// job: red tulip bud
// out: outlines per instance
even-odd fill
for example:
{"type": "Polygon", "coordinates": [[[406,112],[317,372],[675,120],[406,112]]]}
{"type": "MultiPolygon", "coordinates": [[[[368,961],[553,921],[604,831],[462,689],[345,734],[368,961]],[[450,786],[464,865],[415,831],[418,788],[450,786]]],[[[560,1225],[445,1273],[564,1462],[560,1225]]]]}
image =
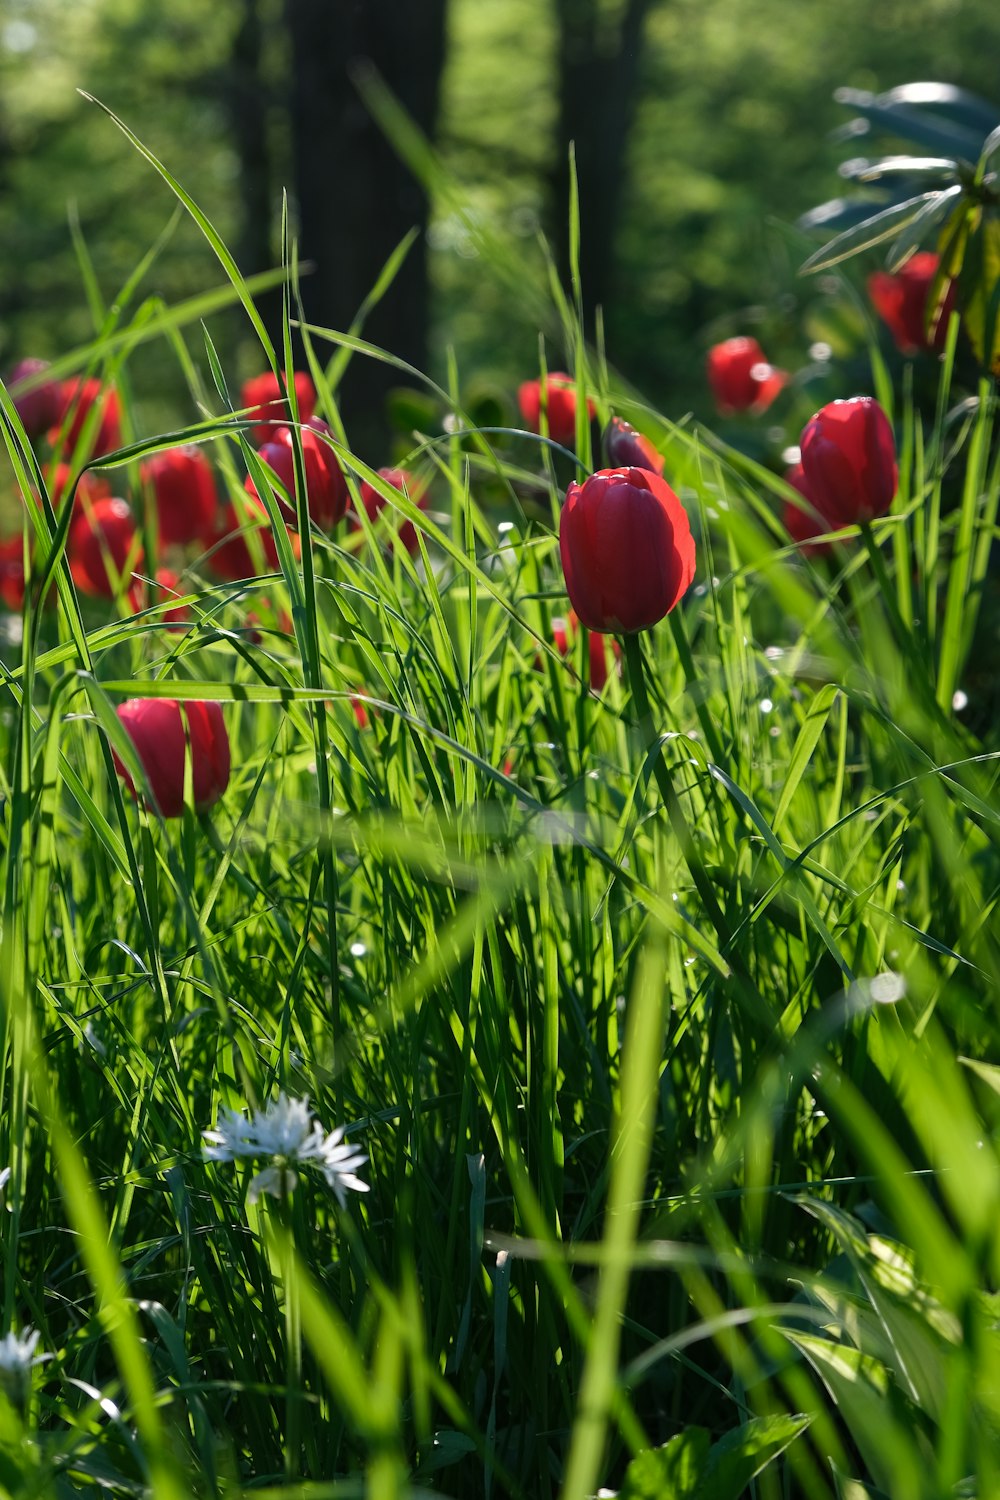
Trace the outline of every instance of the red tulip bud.
{"type": "Polygon", "coordinates": [[[143,465],[143,476],[153,490],[157,509],[159,539],[164,546],[183,545],[210,536],[215,525],[217,508],[217,495],[211,466],[207,458],[199,448],[192,446],[170,450],[156,455],[143,465]]]}
{"type": "MultiPolygon", "coordinates": [[[[422,509],[426,508],[426,486],[405,469],[383,468],[378,470],[379,475],[394,489],[407,496],[412,503],[422,509]]],[[[387,503],[383,496],[365,480],[360,486],[360,497],[370,520],[373,524],[387,503]]],[[[398,536],[401,543],[411,555],[415,555],[419,550],[415,525],[407,519],[398,525],[398,536]]]]}
{"type": "Polygon", "coordinates": [[[35,381],[49,368],[47,361],[34,358],[27,358],[20,361],[9,374],[6,384],[10,387],[14,406],[29,438],[34,439],[44,434],[49,428],[58,424],[63,408],[63,402],[60,384],[54,380],[34,384],[32,389],[23,393],[16,390],[17,386],[30,380],[35,381]]]}
{"type": "MultiPolygon", "coordinates": [[[[518,402],[522,416],[528,428],[535,433],[540,431],[541,413],[544,409],[547,416],[548,433],[555,442],[567,447],[573,447],[575,443],[577,395],[576,386],[572,377],[564,372],[552,372],[547,375],[544,390],[539,379],[524,382],[518,389],[518,402]]],[[[587,397],[588,418],[593,418],[596,409],[594,401],[587,397]]]]}
{"type": "MultiPolygon", "coordinates": [[[[168,818],[181,816],[184,808],[185,765],[189,752],[194,804],[201,811],[217,802],[227,788],[230,774],[230,748],[221,707],[217,702],[192,701],[181,704],[171,699],[139,699],[126,702],[117,709],[118,717],[133,743],[160,812],[168,818]]],[[[135,788],[131,775],[114,753],[115,766],[134,794],[135,788]]]]}
{"type": "MultiPolygon", "coordinates": [[[[63,383],[61,389],[61,408],[54,427],[58,427],[69,412],[73,412],[65,441],[66,452],[73,453],[94,405],[100,403],[101,417],[91,444],[89,456],[98,457],[107,454],[121,446],[120,408],[116,391],[112,387],[103,388],[100,380],[96,378],[84,380],[74,378],[63,383]]],[[[54,440],[58,433],[50,434],[54,440]]]]}
{"type": "Polygon", "coordinates": [[[783,523],[790,537],[800,544],[803,554],[823,555],[831,550],[829,543],[811,544],[812,539],[829,529],[822,517],[818,515],[800,462],[786,472],[785,481],[799,492],[805,503],[800,505],[790,501],[785,504],[783,512],[783,523]]]}
{"type": "MultiPolygon", "coordinates": [[[[241,393],[242,407],[249,408],[248,417],[255,424],[251,431],[251,440],[256,447],[269,440],[279,427],[288,423],[290,414],[283,387],[272,372],[268,371],[244,383],[241,393]]],[[[310,376],[304,372],[294,372],[294,386],[299,412],[299,420],[304,423],[311,418],[315,410],[317,394],[310,376]]]]}
{"type": "Polygon", "coordinates": [[[939,266],[939,257],[930,251],[914,254],[896,273],[874,272],[868,278],[869,294],[876,311],[887,326],[897,346],[902,353],[910,355],[926,350],[942,350],[946,341],[949,317],[955,302],[955,284],[950,285],[932,340],[928,338],[926,326],[927,305],[931,287],[939,266]]]}
{"type": "Polygon", "coordinates": [[[695,547],[685,510],[665,479],[646,470],[633,467],[599,471],[582,485],[570,484],[560,520],[560,551],[570,600],[582,623],[595,631],[632,633],[651,627],[672,610],[694,578],[695,547]]]}
{"type": "Polygon", "coordinates": [[[643,468],[659,475],[663,472],[664,460],[649,440],[621,418],[612,417],[604,436],[604,444],[609,466],[619,468],[628,467],[643,468]]]}
{"type": "MultiPolygon", "coordinates": [[[[320,436],[330,431],[327,425],[314,418],[308,427],[302,428],[301,435],[309,513],[312,519],[321,529],[330,530],[344,515],[348,498],[347,484],[333,449],[320,436]]],[[[276,474],[293,501],[295,494],[294,450],[292,432],[287,426],[275,431],[274,438],[261,447],[260,456],[276,474]]],[[[279,498],[279,505],[286,520],[294,523],[296,516],[294,508],[279,498]]],[[[246,492],[259,499],[253,480],[247,477],[246,492]]]]}
{"type": "MultiPolygon", "coordinates": [[[[223,508],[218,517],[212,546],[205,559],[207,565],[217,577],[227,581],[235,581],[256,576],[257,570],[243,531],[240,517],[231,501],[223,508]]],[[[251,522],[263,553],[264,564],[270,571],[278,568],[277,547],[263,503],[254,493],[250,501],[251,522]]],[[[297,554],[299,547],[299,538],[294,532],[291,536],[293,548],[297,554]]]]}
{"type": "Polygon", "coordinates": [[[820,410],[804,428],[800,443],[802,467],[807,494],[830,530],[870,520],[889,511],[897,486],[896,450],[892,429],[883,410],[871,396],[834,401],[820,410]]]}
{"type": "MultiPolygon", "coordinates": [[[[588,635],[589,669],[590,686],[593,692],[601,693],[609,677],[608,654],[608,641],[603,633],[591,631],[588,635]]],[[[552,623],[554,644],[562,656],[568,655],[572,642],[576,635],[580,622],[574,611],[570,611],[568,619],[555,618],[552,623]]],[[[613,639],[610,643],[613,656],[620,669],[621,651],[617,641],[613,639]]],[[[536,668],[541,666],[541,660],[536,658],[536,668]]]]}
{"type": "Polygon", "coordinates": [[[84,593],[110,598],[114,596],[131,557],[131,566],[139,566],[142,556],[141,550],[134,549],[136,530],[130,507],[123,499],[112,497],[99,499],[75,516],[70,526],[67,544],[73,578],[84,593]]]}
{"type": "Polygon", "coordinates": [[[22,537],[18,535],[0,541],[0,599],[8,609],[19,612],[23,607],[25,589],[24,546],[22,537]]]}
{"type": "Polygon", "coordinates": [[[762,412],[767,408],[787,381],[786,373],[776,369],[768,363],[758,340],[748,337],[734,337],[712,347],[707,358],[707,376],[721,415],[744,411],[762,412]]]}

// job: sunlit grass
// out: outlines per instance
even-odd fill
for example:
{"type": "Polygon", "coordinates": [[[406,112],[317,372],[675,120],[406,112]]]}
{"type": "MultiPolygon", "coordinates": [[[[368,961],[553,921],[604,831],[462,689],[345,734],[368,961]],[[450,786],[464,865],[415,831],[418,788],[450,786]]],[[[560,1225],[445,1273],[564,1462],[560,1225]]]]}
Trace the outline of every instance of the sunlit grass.
{"type": "MultiPolygon", "coordinates": [[[[3,665],[3,999],[4,1331],[37,1327],[45,1356],[0,1410],[0,1481],[13,1493],[400,1495],[681,1494],[684,1464],[734,1500],[754,1478],[763,1495],[991,1495],[997,1482],[998,1157],[996,759],[952,708],[969,659],[986,648],[976,627],[1000,492],[991,387],[956,417],[947,358],[936,422],[894,397],[905,462],[892,516],[842,533],[830,560],[805,558],[780,533],[781,482],[694,426],[650,421],[699,541],[696,586],[596,696],[582,629],[564,658],[553,646],[552,621],[568,609],[552,523],[571,460],[529,435],[415,433],[410,465],[433,481],[427,515],[389,489],[378,526],[311,536],[300,492],[301,562],[278,526],[279,571],[224,587],[195,559],[184,577],[194,623],[170,633],[154,609],[122,620],[77,596],[64,559],[65,517],[30,500],[38,583],[58,587],[56,608],[25,607],[22,649],[3,665]],[[110,754],[130,755],[113,706],[148,696],[221,701],[234,751],[230,790],[212,811],[163,824],[124,792],[110,754]],[[369,1192],[339,1201],[307,1170],[290,1197],[250,1201],[251,1165],[207,1163],[201,1141],[221,1110],[256,1108],[279,1095],[308,1099],[317,1119],[366,1153],[369,1192]],[[390,542],[404,518],[422,528],[417,557],[390,542]]],[[[121,297],[114,320],[76,365],[121,378],[151,328],[172,343],[190,380],[192,427],[234,499],[249,465],[273,522],[279,512],[232,395],[224,352],[191,336],[201,305],[154,309],[121,297]]],[[[335,402],[345,357],[372,357],[361,333],[297,328],[295,262],[286,253],[284,346],[261,360],[287,369],[300,336],[350,481],[383,482],[350,451],[335,402]]],[[[601,416],[636,408],[589,352],[562,297],[566,365],[597,394],[601,416]]],[[[43,478],[6,395],[3,432],[21,491],[43,490],[43,478]]],[[[252,319],[251,289],[203,215],[199,223],[252,319]]],[[[116,477],[174,435],[132,443],[116,477]]],[[[440,404],[464,429],[456,376],[440,404]]]]}

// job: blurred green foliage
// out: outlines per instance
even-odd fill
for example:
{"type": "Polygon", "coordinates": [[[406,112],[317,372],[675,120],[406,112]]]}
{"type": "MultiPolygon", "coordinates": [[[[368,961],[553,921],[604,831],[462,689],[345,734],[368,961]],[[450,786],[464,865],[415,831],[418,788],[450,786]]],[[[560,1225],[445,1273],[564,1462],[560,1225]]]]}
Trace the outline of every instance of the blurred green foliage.
{"type": "MultiPolygon", "coordinates": [[[[953,82],[992,97],[995,12],[990,0],[915,0],[873,8],[856,0],[831,6],[791,7],[779,0],[652,0],[646,23],[640,102],[628,154],[614,298],[605,313],[609,357],[636,386],[672,410],[708,410],[701,365],[709,341],[752,328],[776,363],[803,365],[803,305],[823,296],[823,285],[796,275],[809,247],[788,227],[803,210],[835,191],[843,147],[827,137],[845,118],[831,96],[839,84],[882,89],[923,76],[953,82]]],[[[241,208],[238,158],[230,130],[231,53],[247,0],[181,0],[155,9],[138,0],[7,0],[0,23],[0,368],[29,353],[51,357],[86,339],[91,326],[67,217],[75,212],[107,299],[167,223],[172,205],[122,138],[75,90],[86,87],[136,127],[205,206],[226,238],[238,243],[241,208]]],[[[555,164],[557,28],[553,10],[532,0],[452,0],[439,146],[447,164],[467,186],[471,208],[534,259],[536,233],[549,232],[565,206],[552,203],[549,187],[555,164]]],[[[484,266],[460,221],[442,209],[431,226],[437,375],[449,344],[457,346],[462,366],[513,385],[537,359],[537,327],[484,266]]],[[[274,167],[273,200],[291,175],[284,101],[289,83],[280,3],[262,0],[261,108],[267,115],[274,167]]],[[[174,299],[217,282],[217,272],[191,226],[183,224],[149,275],[146,290],[174,299]]],[[[151,423],[166,421],[174,377],[164,357],[151,357],[138,379],[151,423]]],[[[240,367],[255,356],[234,346],[243,326],[233,317],[228,348],[240,367]]]]}

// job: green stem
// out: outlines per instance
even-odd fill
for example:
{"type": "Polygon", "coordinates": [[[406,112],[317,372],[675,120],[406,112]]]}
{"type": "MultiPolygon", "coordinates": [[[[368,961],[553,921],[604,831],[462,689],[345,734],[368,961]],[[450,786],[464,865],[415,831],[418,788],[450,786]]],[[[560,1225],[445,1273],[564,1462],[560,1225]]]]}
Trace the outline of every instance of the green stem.
{"type": "Polygon", "coordinates": [[[647,753],[653,752],[652,768],[670,824],[706,913],[718,936],[720,949],[730,965],[740,998],[752,1019],[766,1038],[774,1033],[774,1021],[769,1008],[757,989],[742,959],[733,947],[732,927],[721,907],[686,819],[654,726],[645,679],[645,665],[639,635],[631,634],[623,637],[624,653],[633,700],[636,708],[639,739],[647,753]]]}

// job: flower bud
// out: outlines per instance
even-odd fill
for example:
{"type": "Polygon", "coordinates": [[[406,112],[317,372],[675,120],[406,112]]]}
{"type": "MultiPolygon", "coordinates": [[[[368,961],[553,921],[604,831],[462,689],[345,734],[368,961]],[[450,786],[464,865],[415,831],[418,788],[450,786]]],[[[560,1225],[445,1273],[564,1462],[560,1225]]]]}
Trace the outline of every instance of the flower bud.
{"type": "Polygon", "coordinates": [[[848,525],[869,521],[889,511],[897,486],[896,450],[892,429],[883,410],[871,396],[834,401],[821,409],[804,428],[800,442],[802,470],[807,493],[813,506],[832,532],[848,525]]]}
{"type": "MultiPolygon", "coordinates": [[[[179,817],[183,813],[186,758],[190,751],[191,775],[195,807],[201,811],[217,802],[227,788],[230,774],[230,748],[221,707],[217,702],[190,701],[182,704],[170,699],[135,699],[118,706],[117,714],[135,748],[160,812],[166,818],[179,817]]],[[[135,788],[131,775],[114,753],[115,766],[134,794],[135,788]]]]}
{"type": "Polygon", "coordinates": [[[165,546],[183,545],[210,536],[216,522],[217,500],[214,478],[209,460],[198,447],[190,446],[169,450],[155,455],[143,467],[143,477],[151,487],[155,497],[160,542],[165,546]]]}
{"type": "MultiPolygon", "coordinates": [[[[344,515],[348,498],[347,485],[334,450],[321,438],[331,430],[318,419],[314,418],[300,432],[305,470],[308,510],[313,521],[323,530],[330,530],[344,515]]],[[[294,442],[291,429],[283,427],[276,430],[273,439],[261,446],[260,455],[275,473],[293,502],[295,494],[294,442]]],[[[281,512],[289,522],[294,523],[297,516],[292,504],[287,504],[278,496],[281,512]]],[[[253,479],[247,477],[245,488],[250,495],[259,499],[253,479]]]]}
{"type": "MultiPolygon", "coordinates": [[[[379,476],[394,489],[405,495],[412,503],[422,509],[426,508],[426,486],[405,469],[383,468],[378,470],[379,476]]],[[[386,499],[366,480],[360,486],[360,497],[370,521],[374,523],[386,505],[386,499]]],[[[412,556],[419,552],[416,528],[410,520],[403,520],[398,527],[398,536],[401,543],[412,556]]]]}
{"type": "MultiPolygon", "coordinates": [[[[272,438],[277,428],[288,423],[290,414],[283,386],[271,371],[267,371],[243,384],[241,392],[242,407],[249,408],[249,419],[255,424],[251,431],[251,441],[256,447],[272,438]]],[[[315,411],[317,394],[310,376],[304,372],[294,372],[294,385],[300,421],[306,423],[315,411]]]]}
{"type": "Polygon", "coordinates": [[[764,412],[787,381],[787,375],[769,364],[758,341],[749,337],[734,337],[712,347],[707,358],[707,376],[720,413],[726,415],[744,411],[764,412]]]}
{"type": "MultiPolygon", "coordinates": [[[[551,372],[547,375],[544,387],[539,379],[524,382],[518,389],[518,403],[526,426],[533,432],[541,431],[541,413],[545,411],[549,436],[557,443],[571,448],[575,445],[576,425],[577,391],[573,377],[564,372],[551,372]]],[[[587,402],[588,419],[593,417],[596,409],[594,401],[588,397],[587,402]]]]}
{"type": "Polygon", "coordinates": [[[612,417],[604,436],[604,445],[609,467],[617,468],[632,467],[646,469],[659,475],[663,473],[664,461],[649,439],[641,434],[627,422],[618,417],[612,417]]]}
{"type": "Polygon", "coordinates": [[[874,308],[889,330],[899,350],[907,356],[926,350],[942,350],[946,341],[949,318],[955,302],[955,285],[950,286],[933,337],[928,339],[926,324],[927,308],[931,287],[939,267],[939,257],[931,252],[919,252],[911,257],[896,273],[874,272],[868,278],[868,290],[874,308]]]}
{"type": "Polygon", "coordinates": [[[695,567],[695,547],[686,512],[664,478],[638,467],[598,471],[582,485],[571,483],[560,518],[560,550],[570,601],[581,622],[594,631],[632,633],[651,627],[672,610],[691,583],[695,567]]]}
{"type": "Polygon", "coordinates": [[[16,390],[17,386],[30,380],[35,381],[49,368],[48,362],[37,358],[25,358],[18,363],[9,374],[6,384],[10,387],[14,406],[29,438],[34,439],[41,436],[58,423],[63,409],[63,403],[60,385],[57,381],[47,381],[34,384],[32,389],[22,393],[16,390]]]}
{"type": "Polygon", "coordinates": [[[75,516],[70,526],[67,545],[73,579],[84,593],[109,598],[116,594],[131,559],[131,566],[138,566],[142,557],[141,549],[135,549],[136,529],[130,508],[122,498],[100,498],[75,516]]]}

